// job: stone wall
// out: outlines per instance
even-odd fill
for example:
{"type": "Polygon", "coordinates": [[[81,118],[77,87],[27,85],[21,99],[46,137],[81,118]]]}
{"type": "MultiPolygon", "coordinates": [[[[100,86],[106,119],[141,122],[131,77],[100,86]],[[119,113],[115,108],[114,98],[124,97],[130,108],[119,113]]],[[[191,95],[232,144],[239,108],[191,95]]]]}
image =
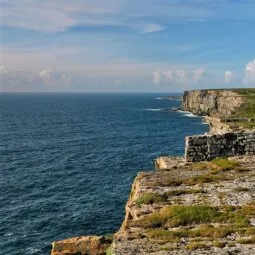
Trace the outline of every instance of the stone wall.
{"type": "Polygon", "coordinates": [[[186,162],[196,162],[210,160],[217,157],[222,157],[248,155],[255,155],[255,132],[230,132],[230,133],[210,135],[206,135],[194,136],[186,137],[186,141],[185,158],[186,162]]]}
{"type": "Polygon", "coordinates": [[[230,90],[193,90],[191,91],[185,91],[183,97],[182,110],[189,111],[196,115],[205,116],[205,115],[210,116],[214,116],[227,117],[231,115],[235,110],[235,109],[240,107],[244,102],[244,98],[234,92],[230,90]]]}

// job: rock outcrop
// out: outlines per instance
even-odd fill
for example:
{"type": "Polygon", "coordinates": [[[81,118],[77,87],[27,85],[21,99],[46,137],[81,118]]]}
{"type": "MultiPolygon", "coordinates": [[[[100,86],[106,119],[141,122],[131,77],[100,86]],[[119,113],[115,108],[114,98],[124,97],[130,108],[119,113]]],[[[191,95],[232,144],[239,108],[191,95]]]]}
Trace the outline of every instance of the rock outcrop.
{"type": "Polygon", "coordinates": [[[112,241],[111,239],[101,236],[83,236],[85,237],[80,237],[72,238],[65,240],[61,241],[53,242],[52,246],[52,250],[51,254],[54,255],[104,255],[107,249],[110,245],[112,241]]]}

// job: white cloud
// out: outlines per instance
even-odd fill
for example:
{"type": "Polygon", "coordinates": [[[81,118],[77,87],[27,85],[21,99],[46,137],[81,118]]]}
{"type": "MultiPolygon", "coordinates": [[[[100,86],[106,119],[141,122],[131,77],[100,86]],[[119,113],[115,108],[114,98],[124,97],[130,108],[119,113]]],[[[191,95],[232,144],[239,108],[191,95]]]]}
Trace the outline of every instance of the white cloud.
{"type": "Polygon", "coordinates": [[[200,80],[204,78],[205,72],[204,68],[199,68],[193,71],[193,79],[195,82],[199,82],[200,80]]]}
{"type": "Polygon", "coordinates": [[[243,82],[245,83],[249,83],[254,84],[255,82],[255,59],[253,60],[248,63],[247,64],[245,68],[245,76],[243,82]]]}
{"type": "Polygon", "coordinates": [[[53,76],[53,72],[52,69],[46,69],[41,71],[37,74],[41,77],[44,78],[51,78],[53,76]]]}
{"type": "Polygon", "coordinates": [[[169,71],[162,72],[162,74],[166,81],[172,81],[174,78],[174,72],[171,70],[169,71]]]}
{"type": "Polygon", "coordinates": [[[4,66],[0,66],[0,74],[5,74],[9,72],[8,68],[4,66]]]}
{"type": "Polygon", "coordinates": [[[184,69],[176,69],[175,72],[175,78],[177,82],[182,83],[186,82],[187,80],[187,71],[184,69]]]}
{"type": "Polygon", "coordinates": [[[201,67],[197,69],[191,70],[190,69],[178,68],[166,71],[157,71],[153,73],[153,81],[157,86],[161,83],[169,84],[169,82],[171,83],[184,84],[196,84],[204,79],[205,75],[205,69],[201,67]]]}
{"type": "Polygon", "coordinates": [[[157,84],[155,85],[160,86],[161,78],[161,72],[157,71],[156,70],[153,74],[153,80],[154,84],[157,84]]]}
{"type": "Polygon", "coordinates": [[[145,25],[143,28],[142,26],[141,33],[149,33],[158,32],[162,31],[166,29],[166,27],[158,24],[149,24],[145,25]]]}
{"type": "Polygon", "coordinates": [[[233,72],[229,71],[226,71],[224,75],[225,83],[227,83],[227,84],[231,83],[234,77],[234,76],[233,72]]]}
{"type": "Polygon", "coordinates": [[[84,1],[78,0],[43,0],[1,0],[2,8],[2,12],[0,13],[1,23],[6,26],[30,29],[45,32],[54,32],[63,31],[75,25],[109,25],[124,26],[136,29],[138,24],[142,28],[140,32],[148,33],[162,31],[165,27],[157,23],[157,16],[164,20],[169,20],[175,22],[179,20],[182,21],[202,20],[211,15],[211,10],[197,5],[194,7],[188,4],[173,2],[162,5],[152,1],[142,0],[136,1],[114,0],[88,0],[84,1]],[[151,23],[144,26],[144,17],[148,18],[151,23]],[[143,20],[143,22],[138,22],[138,20],[143,20]]]}

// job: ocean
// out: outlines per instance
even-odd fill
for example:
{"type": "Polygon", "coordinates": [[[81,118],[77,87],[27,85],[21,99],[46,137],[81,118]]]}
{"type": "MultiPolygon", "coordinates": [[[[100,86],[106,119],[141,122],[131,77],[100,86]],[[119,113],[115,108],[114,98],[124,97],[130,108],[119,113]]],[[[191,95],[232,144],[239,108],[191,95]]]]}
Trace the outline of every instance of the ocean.
{"type": "Polygon", "coordinates": [[[201,118],[186,112],[172,112],[165,109],[180,107],[181,101],[161,100],[167,94],[101,94],[15,93],[1,93],[0,98],[0,235],[0,250],[2,254],[15,255],[35,255],[50,254],[51,242],[76,236],[110,234],[118,230],[123,220],[125,214],[124,207],[130,192],[131,185],[138,172],[145,170],[150,171],[154,169],[154,159],[161,155],[184,155],[184,136],[204,133],[208,131],[208,126],[203,123],[201,118]]]}

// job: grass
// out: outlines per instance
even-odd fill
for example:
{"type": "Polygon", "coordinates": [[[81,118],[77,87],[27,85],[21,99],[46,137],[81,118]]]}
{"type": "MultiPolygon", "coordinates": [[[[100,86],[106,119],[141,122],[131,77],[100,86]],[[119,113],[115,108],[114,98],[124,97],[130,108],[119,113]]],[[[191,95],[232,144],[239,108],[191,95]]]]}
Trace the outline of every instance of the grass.
{"type": "Polygon", "coordinates": [[[189,206],[181,205],[173,205],[164,208],[160,211],[147,215],[133,223],[136,226],[146,228],[168,228],[184,226],[195,224],[225,223],[231,224],[233,227],[238,228],[249,227],[251,222],[247,219],[255,215],[255,205],[247,205],[240,208],[235,208],[227,206],[225,207],[217,208],[205,205],[193,205],[189,206]]]}
{"type": "Polygon", "coordinates": [[[254,244],[255,242],[255,237],[252,237],[248,238],[241,238],[237,240],[238,243],[243,244],[254,244]]]}
{"type": "Polygon", "coordinates": [[[168,196],[178,196],[188,194],[195,194],[204,193],[206,192],[202,189],[175,189],[177,190],[172,190],[165,193],[168,196]]]}
{"type": "Polygon", "coordinates": [[[197,162],[192,164],[192,168],[193,170],[197,170],[201,171],[209,169],[207,168],[211,166],[206,162],[197,162]]]}
{"type": "Polygon", "coordinates": [[[255,120],[254,122],[255,114],[255,89],[238,89],[233,91],[237,93],[241,96],[245,98],[245,102],[243,106],[236,110],[236,111],[233,115],[233,117],[239,117],[248,120],[243,120],[230,123],[236,126],[242,127],[250,129],[251,128],[255,128],[255,120]],[[249,120],[249,119],[254,119],[250,121],[249,120]]]}
{"type": "Polygon", "coordinates": [[[151,238],[161,240],[163,240],[174,243],[179,242],[181,237],[186,237],[188,236],[187,231],[183,230],[184,231],[170,231],[162,229],[158,229],[156,230],[152,230],[148,232],[148,236],[151,238]]]}
{"type": "Polygon", "coordinates": [[[188,243],[185,247],[187,250],[191,250],[192,251],[198,249],[202,249],[207,248],[207,245],[203,242],[192,242],[188,243]]]}
{"type": "Polygon", "coordinates": [[[181,237],[186,238],[208,238],[214,238],[212,239],[219,238],[223,238],[229,235],[235,231],[228,226],[216,227],[214,227],[210,225],[202,225],[201,227],[194,229],[186,229],[173,231],[162,229],[156,229],[150,230],[147,235],[151,238],[168,241],[169,242],[179,242],[181,237]]]}
{"type": "Polygon", "coordinates": [[[226,246],[226,242],[217,241],[213,241],[213,246],[219,248],[224,248],[226,246]]]}
{"type": "Polygon", "coordinates": [[[142,194],[135,202],[136,204],[140,206],[140,205],[145,204],[150,204],[164,202],[167,200],[167,196],[154,193],[144,193],[146,194],[142,194]]]}
{"type": "Polygon", "coordinates": [[[105,252],[106,255],[112,255],[113,253],[112,252],[112,248],[110,246],[105,252]]]}
{"type": "Polygon", "coordinates": [[[234,189],[234,191],[239,192],[247,192],[250,190],[248,188],[242,187],[238,187],[234,189]]]}
{"type": "Polygon", "coordinates": [[[209,173],[207,174],[201,175],[189,178],[185,180],[183,180],[183,183],[187,185],[192,186],[198,184],[208,183],[221,181],[224,180],[228,180],[229,178],[224,175],[220,174],[217,174],[209,173]]]}
{"type": "Polygon", "coordinates": [[[218,167],[220,171],[230,170],[236,167],[238,164],[237,162],[232,160],[228,160],[227,158],[215,158],[217,159],[213,159],[211,162],[214,166],[218,167]]]}
{"type": "Polygon", "coordinates": [[[217,221],[221,214],[217,209],[209,206],[201,205],[186,206],[182,205],[174,205],[164,208],[160,212],[156,212],[142,218],[134,223],[136,225],[147,228],[166,227],[175,227],[192,224],[197,224],[217,221]]]}
{"type": "Polygon", "coordinates": [[[187,194],[191,194],[204,193],[204,190],[200,189],[180,189],[178,190],[174,190],[163,193],[165,194],[149,193],[145,193],[139,196],[138,199],[135,200],[136,205],[140,206],[143,204],[149,204],[166,202],[169,196],[177,196],[187,194]]]}

